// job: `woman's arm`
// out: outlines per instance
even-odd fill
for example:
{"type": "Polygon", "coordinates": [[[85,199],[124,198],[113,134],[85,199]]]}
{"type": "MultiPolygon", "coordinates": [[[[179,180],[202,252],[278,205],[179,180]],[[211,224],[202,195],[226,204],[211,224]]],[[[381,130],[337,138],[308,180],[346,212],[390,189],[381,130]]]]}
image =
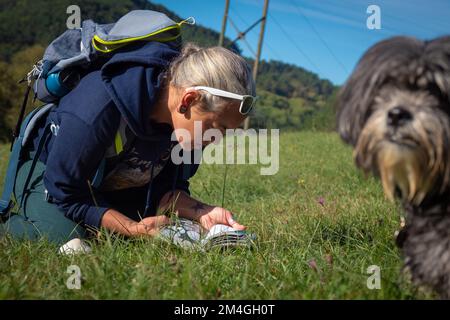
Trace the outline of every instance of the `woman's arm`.
{"type": "Polygon", "coordinates": [[[176,190],[173,192],[168,192],[162,197],[159,205],[159,209],[165,211],[173,211],[180,217],[181,217],[199,222],[205,229],[209,230],[214,224],[223,224],[228,225],[236,229],[241,230],[247,228],[234,220],[233,215],[230,211],[224,208],[209,205],[191,197],[191,196],[184,191],[180,190],[176,190]]]}
{"type": "Polygon", "coordinates": [[[198,221],[200,217],[204,214],[205,209],[210,206],[199,201],[189,196],[189,194],[182,190],[174,190],[173,195],[171,191],[166,193],[161,199],[159,206],[159,210],[172,212],[176,212],[178,216],[188,219],[198,221]]]}

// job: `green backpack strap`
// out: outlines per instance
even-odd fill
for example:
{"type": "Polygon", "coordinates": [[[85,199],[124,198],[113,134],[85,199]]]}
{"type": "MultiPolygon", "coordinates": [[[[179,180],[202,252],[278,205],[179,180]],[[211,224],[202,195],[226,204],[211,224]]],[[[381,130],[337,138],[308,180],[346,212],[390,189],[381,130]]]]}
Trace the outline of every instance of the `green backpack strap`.
{"type": "Polygon", "coordinates": [[[124,133],[122,133],[120,129],[119,129],[116,134],[114,143],[115,147],[115,150],[117,155],[121,153],[123,151],[124,143],[123,144],[124,138],[126,138],[124,133]],[[124,135],[124,137],[121,136],[124,135]]]}
{"type": "Polygon", "coordinates": [[[101,161],[92,181],[91,184],[93,188],[99,188],[102,182],[104,175],[105,167],[107,158],[111,158],[116,156],[123,152],[125,148],[125,146],[131,142],[129,137],[127,135],[127,125],[124,119],[122,117],[120,121],[119,127],[116,133],[113,144],[106,150],[105,156],[101,161]]]}

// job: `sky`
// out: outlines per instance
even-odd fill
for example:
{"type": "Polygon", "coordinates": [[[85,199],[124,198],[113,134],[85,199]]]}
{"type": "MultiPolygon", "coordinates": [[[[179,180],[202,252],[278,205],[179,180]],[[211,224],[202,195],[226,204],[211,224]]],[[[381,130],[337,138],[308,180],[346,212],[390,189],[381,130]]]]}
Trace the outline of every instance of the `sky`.
{"type": "MultiPolygon", "coordinates": [[[[310,0],[269,0],[269,11],[262,50],[261,59],[270,60],[278,60],[300,66],[316,73],[322,78],[328,79],[339,86],[345,81],[362,55],[370,46],[383,39],[398,35],[414,36],[423,39],[430,39],[450,33],[450,0],[310,0]],[[377,5],[380,10],[380,29],[369,29],[366,22],[373,12],[367,13],[369,5],[377,5]]],[[[198,24],[220,32],[225,5],[225,0],[152,0],[151,2],[163,5],[183,18],[193,16],[198,24]]],[[[226,30],[226,36],[234,40],[237,36],[237,30],[243,31],[262,16],[264,0],[230,0],[229,18],[226,30]]],[[[244,56],[255,57],[260,27],[259,25],[247,34],[246,42],[238,41],[244,56]]]]}

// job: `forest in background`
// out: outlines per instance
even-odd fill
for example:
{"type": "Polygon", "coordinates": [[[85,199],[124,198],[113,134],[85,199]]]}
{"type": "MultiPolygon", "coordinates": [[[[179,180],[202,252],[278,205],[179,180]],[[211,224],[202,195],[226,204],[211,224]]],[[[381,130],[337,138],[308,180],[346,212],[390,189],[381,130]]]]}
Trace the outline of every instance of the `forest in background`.
{"type": "MultiPolygon", "coordinates": [[[[69,0],[46,1],[42,0],[20,0],[16,1],[0,0],[0,141],[7,141],[18,115],[26,86],[18,83],[31,68],[34,63],[41,58],[47,45],[60,34],[65,31],[67,17],[66,8],[73,3],[69,0]]],[[[334,130],[334,111],[333,106],[337,88],[329,80],[321,79],[314,73],[297,66],[274,60],[267,61],[263,60],[260,64],[257,82],[258,103],[254,115],[251,120],[251,126],[257,128],[261,127],[299,130],[303,129],[314,130],[334,130]]],[[[92,1],[80,0],[76,3],[81,9],[81,20],[91,19],[98,23],[113,23],[129,11],[136,9],[149,9],[165,13],[176,22],[187,17],[180,17],[163,6],[154,4],[145,0],[98,0],[92,1]]],[[[183,28],[183,41],[196,43],[202,46],[214,46],[218,44],[219,33],[211,29],[198,25],[183,28]]],[[[241,52],[238,45],[231,45],[230,39],[226,38],[224,45],[237,52],[241,52]]],[[[31,110],[40,102],[29,99],[27,109],[31,110]]],[[[253,66],[253,59],[246,57],[249,64],[253,66]]]]}

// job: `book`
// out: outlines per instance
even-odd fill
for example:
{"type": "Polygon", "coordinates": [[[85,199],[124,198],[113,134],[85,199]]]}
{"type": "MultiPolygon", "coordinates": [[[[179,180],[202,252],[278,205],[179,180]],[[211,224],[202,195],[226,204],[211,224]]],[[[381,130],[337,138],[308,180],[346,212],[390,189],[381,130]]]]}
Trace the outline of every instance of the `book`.
{"type": "Polygon", "coordinates": [[[182,248],[193,249],[208,250],[214,248],[223,248],[223,249],[235,247],[249,247],[253,246],[256,239],[256,235],[245,231],[235,229],[229,226],[220,224],[214,225],[209,231],[205,231],[198,223],[188,219],[180,218],[174,224],[165,226],[160,229],[159,238],[182,248]]]}

